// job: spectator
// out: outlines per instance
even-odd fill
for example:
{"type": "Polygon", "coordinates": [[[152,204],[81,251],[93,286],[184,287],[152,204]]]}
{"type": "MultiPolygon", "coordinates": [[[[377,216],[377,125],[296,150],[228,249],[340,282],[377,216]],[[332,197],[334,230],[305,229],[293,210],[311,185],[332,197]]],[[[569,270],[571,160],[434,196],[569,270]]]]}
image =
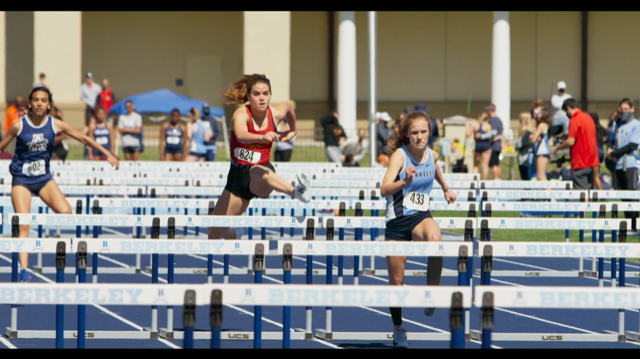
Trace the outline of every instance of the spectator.
{"type": "MultiPolygon", "coordinates": [[[[433,149],[433,143],[435,140],[436,142],[439,137],[437,122],[435,118],[431,116],[429,116],[431,123],[431,132],[428,140],[427,145],[430,149],[433,149]]],[[[424,112],[428,114],[430,113],[430,109],[429,109],[422,103],[417,103],[414,109],[416,111],[420,111],[424,112]]]]}
{"type": "Polygon", "coordinates": [[[466,138],[470,138],[473,136],[475,140],[475,147],[473,167],[473,173],[478,173],[478,167],[481,162],[482,170],[481,179],[485,180],[488,178],[489,164],[492,152],[489,138],[492,137],[492,129],[489,123],[489,117],[487,113],[483,112],[477,119],[470,122],[466,122],[465,125],[466,138]]]}
{"type": "Polygon", "coordinates": [[[530,111],[531,119],[533,121],[532,126],[534,129],[537,125],[537,121],[541,115],[541,111],[544,110],[544,104],[542,100],[541,99],[537,99],[532,103],[532,107],[530,111]]]}
{"type": "Polygon", "coordinates": [[[171,120],[162,124],[160,132],[159,143],[160,157],[161,161],[182,161],[184,157],[184,153],[188,152],[187,143],[187,133],[186,128],[180,121],[180,111],[176,108],[171,111],[171,120]]]}
{"type": "Polygon", "coordinates": [[[598,164],[595,126],[591,117],[580,110],[577,101],[571,97],[563,103],[562,108],[570,119],[569,126],[569,131],[567,139],[561,144],[550,148],[550,153],[553,154],[559,150],[570,148],[570,158],[573,186],[574,189],[590,189],[593,181],[593,167],[598,164]]]}
{"type": "MultiPolygon", "coordinates": [[[[533,149],[533,144],[530,140],[530,135],[535,131],[535,127],[532,124],[532,114],[524,112],[520,114],[520,125],[519,138],[515,144],[515,148],[518,152],[517,156],[517,160],[519,168],[520,178],[522,180],[530,180],[532,176],[534,154],[533,149]]],[[[536,115],[541,114],[539,111],[536,115]]]]}
{"type": "Polygon", "coordinates": [[[534,162],[533,167],[536,172],[538,181],[547,181],[547,165],[550,159],[549,137],[548,136],[550,116],[549,112],[545,110],[542,110],[534,133],[529,136],[530,142],[534,144],[533,152],[534,156],[534,162]]]}
{"type": "Polygon", "coordinates": [[[563,137],[568,135],[568,131],[569,123],[569,119],[563,110],[562,112],[561,109],[564,101],[572,97],[570,94],[566,93],[566,85],[564,81],[560,81],[557,85],[558,93],[553,95],[551,99],[551,104],[553,107],[553,115],[552,126],[563,126],[563,137]]]}
{"type": "MultiPolygon", "coordinates": [[[[296,138],[295,137],[289,141],[285,142],[280,141],[276,141],[275,150],[275,161],[280,162],[289,162],[292,155],[293,143],[296,138]]],[[[290,130],[285,116],[276,129],[278,133],[290,130]]]]}
{"type": "Polygon", "coordinates": [[[503,128],[502,120],[498,118],[495,113],[496,108],[494,104],[491,104],[487,106],[486,105],[485,110],[489,116],[489,124],[490,124],[493,136],[490,140],[492,152],[491,157],[489,162],[489,166],[492,172],[494,180],[501,180],[501,176],[500,161],[499,157],[502,149],[502,141],[501,143],[503,128]],[[495,129],[495,133],[493,132],[495,129]]]}
{"type": "Polygon", "coordinates": [[[406,116],[406,114],[403,110],[403,112],[399,113],[394,122],[392,126],[392,132],[395,133],[396,128],[400,129],[399,128],[402,122],[406,116]]]}
{"type": "Polygon", "coordinates": [[[335,163],[342,163],[340,156],[341,154],[340,147],[346,139],[346,136],[344,130],[338,120],[338,113],[334,111],[332,113],[321,118],[321,123],[324,131],[325,153],[328,160],[335,163]]]}
{"type": "Polygon", "coordinates": [[[205,142],[210,140],[212,136],[212,132],[207,123],[203,122],[200,117],[198,109],[194,107],[190,111],[191,120],[187,125],[187,140],[189,144],[189,153],[185,160],[189,162],[202,162],[205,160],[207,153],[205,142]]]}
{"type": "MultiPolygon", "coordinates": [[[[104,78],[102,84],[102,91],[98,95],[96,99],[96,105],[104,109],[106,114],[108,115],[111,107],[116,102],[114,93],[110,87],[108,79],[104,78]]],[[[108,122],[108,119],[104,119],[108,122]]]]}
{"type": "MultiPolygon", "coordinates": [[[[101,107],[97,107],[95,117],[96,121],[89,126],[89,137],[94,139],[95,142],[113,154],[115,145],[113,126],[110,123],[106,122],[106,111],[101,107]]],[[[107,159],[105,155],[94,149],[91,149],[88,153],[90,161],[106,161],[107,159]]]]}
{"type": "Polygon", "coordinates": [[[33,83],[32,88],[41,87],[49,88],[50,87],[46,84],[45,77],[46,77],[44,73],[40,73],[39,76],[39,81],[33,83]]]}
{"type": "MultiPolygon", "coordinates": [[[[85,126],[83,130],[83,135],[88,136],[89,134],[89,130],[91,126],[95,125],[96,120],[94,115],[90,116],[88,125],[85,126]]],[[[88,145],[87,147],[85,144],[83,152],[83,157],[85,161],[90,161],[88,145]]]]}
{"type": "Polygon", "coordinates": [[[389,164],[389,160],[390,156],[389,151],[390,149],[386,139],[393,139],[395,136],[391,129],[387,125],[391,119],[390,115],[386,112],[377,112],[375,116],[377,121],[376,132],[376,141],[377,151],[376,155],[378,164],[385,166],[389,164]]]}
{"type": "Polygon", "coordinates": [[[341,149],[342,152],[341,159],[343,163],[343,166],[350,167],[360,167],[358,162],[364,158],[366,154],[369,144],[368,140],[366,138],[366,131],[363,127],[358,130],[358,137],[348,139],[342,144],[341,149]]]}
{"type": "Polygon", "coordinates": [[[3,132],[3,136],[7,135],[6,134],[8,129],[14,121],[18,120],[21,116],[20,108],[24,108],[24,98],[18,95],[15,98],[13,103],[6,109],[4,125],[2,130],[3,132]]]}
{"type": "Polygon", "coordinates": [[[94,113],[94,109],[96,104],[96,100],[101,91],[102,91],[100,87],[93,82],[93,76],[91,72],[86,74],[85,82],[81,86],[81,97],[82,101],[86,104],[85,117],[85,123],[88,127],[89,119],[94,113]]]}
{"type": "Polygon", "coordinates": [[[216,143],[218,137],[220,133],[217,123],[216,119],[210,115],[210,107],[206,102],[203,106],[203,113],[204,117],[203,119],[203,123],[207,124],[210,129],[212,136],[209,140],[205,142],[205,147],[207,151],[205,160],[208,162],[214,162],[217,150],[216,143]]]}
{"type": "MultiPolygon", "coordinates": [[[[60,133],[55,136],[53,144],[54,147],[52,155],[52,160],[60,160],[65,161],[68,154],[68,146],[64,140],[68,137],[66,133],[60,133]]],[[[52,113],[52,116],[58,120],[63,121],[62,115],[62,111],[58,108],[54,106],[52,113]]]]}
{"type": "Polygon", "coordinates": [[[123,152],[127,161],[138,161],[140,154],[140,147],[141,142],[139,136],[142,130],[142,119],[140,115],[134,111],[132,101],[126,101],[125,106],[127,113],[126,115],[120,115],[118,119],[118,130],[122,137],[123,152]]]}
{"type": "MultiPolygon", "coordinates": [[[[640,144],[640,121],[633,118],[634,108],[633,101],[625,97],[619,104],[618,117],[613,125],[609,148],[607,150],[607,160],[615,162],[615,169],[612,173],[613,181],[613,188],[617,190],[638,190],[638,172],[636,156],[637,149],[640,144]]],[[[638,216],[638,212],[625,212],[625,218],[632,218],[632,230],[636,231],[636,219],[638,216]]]]}
{"type": "Polygon", "coordinates": [[[604,144],[608,137],[608,132],[601,126],[598,113],[592,112],[588,114],[592,117],[596,128],[596,139],[597,149],[599,164],[596,166],[594,166],[594,170],[593,185],[591,189],[595,188],[599,190],[603,189],[600,181],[599,174],[599,166],[603,163],[604,159],[604,144]]]}

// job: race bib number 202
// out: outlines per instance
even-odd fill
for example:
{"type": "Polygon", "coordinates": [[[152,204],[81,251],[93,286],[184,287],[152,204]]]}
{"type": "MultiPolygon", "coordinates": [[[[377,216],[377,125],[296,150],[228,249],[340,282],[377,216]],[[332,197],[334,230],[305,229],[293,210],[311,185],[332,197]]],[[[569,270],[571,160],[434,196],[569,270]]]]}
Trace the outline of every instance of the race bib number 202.
{"type": "Polygon", "coordinates": [[[256,164],[260,162],[261,153],[245,149],[239,148],[235,148],[234,153],[235,157],[244,161],[250,162],[251,163],[256,164]]]}
{"type": "Polygon", "coordinates": [[[419,211],[425,211],[429,210],[429,196],[421,193],[412,192],[408,192],[404,197],[403,203],[403,207],[419,211]]]}
{"type": "Polygon", "coordinates": [[[43,175],[46,173],[45,162],[44,160],[41,160],[37,161],[28,163],[24,162],[22,169],[22,173],[26,175],[27,176],[38,176],[43,175]]]}

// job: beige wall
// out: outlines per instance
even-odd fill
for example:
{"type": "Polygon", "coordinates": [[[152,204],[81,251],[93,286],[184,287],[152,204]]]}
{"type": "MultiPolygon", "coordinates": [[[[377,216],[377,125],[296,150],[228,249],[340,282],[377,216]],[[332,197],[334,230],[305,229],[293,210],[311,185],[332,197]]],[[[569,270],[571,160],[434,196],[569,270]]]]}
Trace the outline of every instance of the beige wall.
{"type": "Polygon", "coordinates": [[[269,79],[274,90],[271,101],[277,103],[290,99],[290,72],[291,12],[244,12],[243,46],[245,55],[243,71],[247,74],[257,73],[266,75],[269,79]]]}
{"type": "Polygon", "coordinates": [[[588,75],[588,85],[589,99],[605,101],[612,101],[617,102],[625,97],[630,97],[637,102],[640,91],[640,68],[638,64],[640,60],[640,49],[636,40],[640,35],[640,23],[638,23],[638,12],[589,12],[588,75]]]}
{"type": "Polygon", "coordinates": [[[32,87],[33,77],[34,49],[33,42],[34,29],[33,18],[33,12],[28,12],[24,11],[18,12],[10,11],[5,13],[6,39],[5,37],[6,55],[6,71],[2,73],[5,77],[6,99],[11,103],[16,96],[20,95],[26,98],[32,87]]]}
{"type": "MultiPolygon", "coordinates": [[[[82,12],[83,29],[82,38],[82,74],[91,71],[99,82],[104,77],[109,79],[115,95],[119,99],[142,92],[166,88],[181,95],[199,97],[191,93],[187,81],[189,57],[195,59],[192,63],[198,64],[198,56],[210,56],[219,58],[220,70],[220,80],[211,79],[211,83],[215,85],[218,96],[243,73],[243,12],[82,12]],[[176,86],[176,78],[184,79],[184,86],[176,86]]],[[[222,103],[217,95],[214,99],[200,98],[216,106],[222,103]]],[[[233,107],[225,107],[228,118],[233,107]]]]}
{"type": "Polygon", "coordinates": [[[329,64],[328,57],[328,16],[326,11],[319,12],[291,12],[291,97],[298,102],[319,101],[328,101],[328,68],[329,64]]]}

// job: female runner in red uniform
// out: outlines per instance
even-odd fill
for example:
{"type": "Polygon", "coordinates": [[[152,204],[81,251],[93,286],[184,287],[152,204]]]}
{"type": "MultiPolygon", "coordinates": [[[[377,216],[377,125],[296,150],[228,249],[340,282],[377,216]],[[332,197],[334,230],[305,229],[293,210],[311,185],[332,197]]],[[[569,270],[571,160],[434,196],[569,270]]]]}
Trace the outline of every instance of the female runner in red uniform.
{"type": "MultiPolygon", "coordinates": [[[[231,164],[225,188],[215,206],[213,215],[240,215],[245,212],[251,199],[255,197],[268,197],[273,190],[292,196],[306,203],[310,201],[309,184],[309,175],[302,173],[297,174],[298,183],[295,188],[275,173],[275,169],[269,161],[272,142],[278,140],[286,143],[296,136],[295,114],[291,102],[285,102],[273,107],[269,107],[271,92],[270,81],[264,75],[254,74],[244,75],[226,91],[222,95],[225,104],[249,104],[239,108],[234,112],[231,122],[230,144],[231,164]],[[278,133],[276,129],[285,117],[291,130],[278,133]]],[[[208,233],[210,239],[239,239],[242,235],[231,228],[211,228],[208,233]]]]}

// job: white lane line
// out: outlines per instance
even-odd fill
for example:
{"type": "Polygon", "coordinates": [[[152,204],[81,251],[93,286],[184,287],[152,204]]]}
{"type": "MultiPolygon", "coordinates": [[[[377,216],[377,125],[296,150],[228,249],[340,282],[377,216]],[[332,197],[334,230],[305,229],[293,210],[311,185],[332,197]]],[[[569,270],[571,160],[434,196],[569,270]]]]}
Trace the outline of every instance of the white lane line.
{"type": "Polygon", "coordinates": [[[2,343],[10,349],[16,349],[18,348],[11,343],[11,342],[4,338],[5,337],[0,336],[0,343],[2,343]]]}
{"type": "Polygon", "coordinates": [[[101,254],[98,254],[98,257],[105,260],[121,266],[126,268],[130,268],[132,267],[124,263],[113,259],[105,256],[101,254]]]}

